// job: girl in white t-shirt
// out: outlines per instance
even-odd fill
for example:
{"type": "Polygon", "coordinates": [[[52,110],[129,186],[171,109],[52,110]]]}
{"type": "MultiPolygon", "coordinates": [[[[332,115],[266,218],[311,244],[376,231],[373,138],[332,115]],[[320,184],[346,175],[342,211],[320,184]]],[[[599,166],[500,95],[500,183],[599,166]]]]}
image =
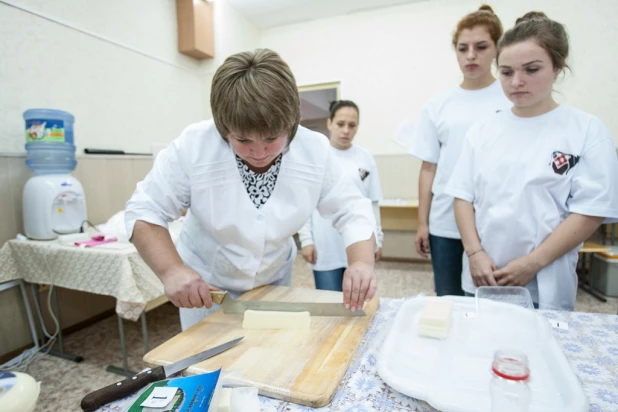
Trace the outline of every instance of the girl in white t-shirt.
{"type": "MultiPolygon", "coordinates": [[[[383,235],[380,224],[379,202],[382,196],[378,173],[374,157],[362,147],[352,144],[358,128],[359,120],[359,109],[353,101],[344,100],[331,102],[330,109],[330,115],[327,124],[330,134],[331,151],[340,164],[351,184],[355,184],[364,196],[371,200],[375,217],[377,223],[376,230],[377,250],[375,254],[375,261],[380,260],[383,235]]],[[[334,228],[332,220],[323,218],[318,212],[314,211],[311,218],[298,233],[302,248],[302,254],[305,260],[312,265],[317,289],[341,291],[344,272],[348,266],[348,262],[344,240],[334,228]]]]}
{"type": "Polygon", "coordinates": [[[465,292],[472,294],[478,286],[527,286],[536,305],[542,309],[573,310],[577,291],[576,267],[579,245],[593,233],[606,218],[618,219],[618,161],[613,140],[608,130],[598,118],[571,107],[560,105],[553,100],[552,91],[555,80],[567,66],[566,61],[569,49],[567,34],[563,25],[547,18],[543,13],[532,12],[517,20],[515,27],[506,32],[498,44],[497,64],[504,94],[514,103],[513,109],[499,112],[474,124],[467,134],[463,149],[446,191],[455,197],[455,214],[466,252],[462,282],[465,292]]]}
{"type": "Polygon", "coordinates": [[[463,247],[453,212],[453,198],[444,191],[460,152],[466,132],[475,121],[482,117],[511,106],[491,72],[491,66],[496,54],[496,45],[502,33],[502,24],[489,6],[484,5],[477,11],[467,15],[460,20],[453,35],[452,44],[455,49],[460,69],[464,78],[460,86],[451,89],[429,101],[421,114],[409,153],[423,161],[419,179],[419,223],[416,240],[416,250],[421,256],[428,257],[431,250],[436,295],[463,295],[461,282],[463,247]]]}

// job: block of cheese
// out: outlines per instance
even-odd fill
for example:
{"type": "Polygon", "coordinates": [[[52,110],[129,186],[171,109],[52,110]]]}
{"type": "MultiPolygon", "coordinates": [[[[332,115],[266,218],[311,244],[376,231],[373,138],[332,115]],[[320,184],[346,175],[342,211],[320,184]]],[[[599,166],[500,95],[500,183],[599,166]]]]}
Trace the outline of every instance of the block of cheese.
{"type": "Polygon", "coordinates": [[[232,389],[233,388],[219,388],[218,401],[216,412],[231,412],[232,389]]]}
{"type": "Polygon", "coordinates": [[[245,329],[308,329],[310,325],[310,312],[290,312],[268,311],[264,311],[246,310],[244,314],[243,327],[245,329]]]}
{"type": "Polygon", "coordinates": [[[419,335],[429,337],[443,339],[447,338],[451,327],[453,303],[452,301],[440,298],[429,298],[426,306],[420,316],[419,325],[419,335]]]}

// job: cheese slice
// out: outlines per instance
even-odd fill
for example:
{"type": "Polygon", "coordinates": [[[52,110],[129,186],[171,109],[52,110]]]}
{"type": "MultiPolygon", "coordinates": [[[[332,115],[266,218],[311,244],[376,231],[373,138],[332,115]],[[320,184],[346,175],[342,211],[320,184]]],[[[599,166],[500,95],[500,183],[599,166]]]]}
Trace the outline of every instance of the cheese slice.
{"type": "Polygon", "coordinates": [[[243,326],[244,329],[308,329],[310,326],[310,312],[290,312],[268,311],[264,311],[246,310],[244,315],[243,326]]]}
{"type": "Polygon", "coordinates": [[[232,389],[233,388],[219,388],[218,401],[216,412],[231,412],[232,389]]]}
{"type": "Polygon", "coordinates": [[[418,332],[420,336],[424,336],[445,339],[448,337],[452,321],[452,316],[453,302],[449,300],[438,298],[429,299],[427,304],[420,316],[418,332]]]}

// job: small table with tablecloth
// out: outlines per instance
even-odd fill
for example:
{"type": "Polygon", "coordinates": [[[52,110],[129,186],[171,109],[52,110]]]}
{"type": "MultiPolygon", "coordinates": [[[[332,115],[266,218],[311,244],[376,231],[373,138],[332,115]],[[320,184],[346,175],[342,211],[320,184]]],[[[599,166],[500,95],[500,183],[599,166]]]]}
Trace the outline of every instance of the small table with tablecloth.
{"type": "MultiPolygon", "coordinates": [[[[117,301],[115,309],[118,317],[121,346],[123,357],[123,368],[109,366],[107,370],[127,376],[134,373],[128,369],[122,319],[135,321],[141,318],[144,337],[145,351],[148,351],[147,331],[145,313],[149,308],[168,301],[164,296],[163,285],[141,258],[132,244],[119,242],[106,244],[95,247],[82,248],[70,245],[64,245],[56,241],[10,240],[0,249],[0,283],[20,279],[35,284],[43,284],[114,297],[117,301]]],[[[59,334],[60,355],[64,355],[62,344],[62,335],[59,334]]],[[[56,312],[58,312],[56,295],[51,294],[56,304],[56,312]]],[[[79,357],[69,356],[64,357],[78,361],[79,357]]],[[[33,290],[36,299],[39,293],[33,290]]]]}

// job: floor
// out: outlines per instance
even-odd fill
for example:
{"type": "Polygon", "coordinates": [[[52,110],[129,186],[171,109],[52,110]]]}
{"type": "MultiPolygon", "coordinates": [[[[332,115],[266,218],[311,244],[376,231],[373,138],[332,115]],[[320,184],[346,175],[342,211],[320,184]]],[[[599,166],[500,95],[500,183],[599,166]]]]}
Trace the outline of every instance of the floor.
{"type": "MultiPolygon", "coordinates": [[[[119,376],[105,371],[105,367],[111,362],[120,366],[121,360],[116,317],[109,317],[70,335],[65,337],[65,350],[71,353],[82,355],[85,360],[79,364],[54,357],[46,356],[32,363],[27,372],[41,382],[41,393],[35,412],[81,411],[79,404],[84,395],[90,392],[120,380],[119,376]]],[[[419,293],[432,294],[433,287],[431,266],[427,264],[415,264],[384,262],[379,262],[376,267],[380,296],[396,298],[414,295],[419,293]]],[[[177,309],[168,303],[148,313],[148,326],[151,349],[180,332],[180,327],[177,309]]],[[[141,360],[144,353],[140,324],[136,323],[125,321],[125,332],[128,345],[129,367],[134,370],[142,370],[145,366],[141,360]]],[[[616,314],[618,307],[618,298],[610,298],[607,303],[602,303],[580,290],[578,294],[576,306],[576,311],[616,314]]],[[[311,271],[299,256],[295,262],[293,282],[294,287],[314,287],[311,271]]]]}

